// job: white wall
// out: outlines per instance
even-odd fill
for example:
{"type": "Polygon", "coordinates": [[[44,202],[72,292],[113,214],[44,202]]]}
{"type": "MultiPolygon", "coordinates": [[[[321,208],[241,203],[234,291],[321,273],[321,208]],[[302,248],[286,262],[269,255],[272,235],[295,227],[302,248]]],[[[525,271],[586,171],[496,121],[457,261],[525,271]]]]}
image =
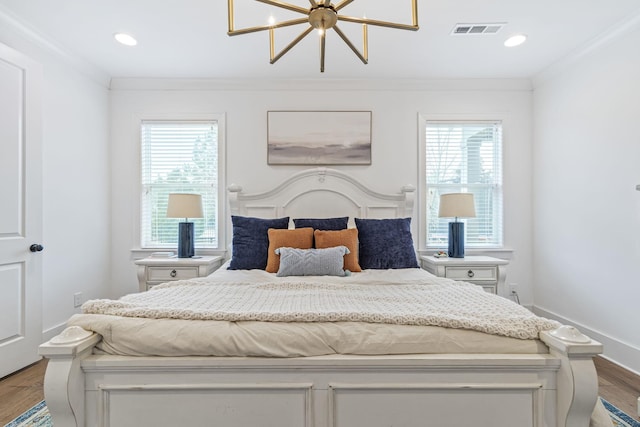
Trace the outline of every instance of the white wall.
{"type": "Polygon", "coordinates": [[[45,338],[51,337],[74,311],[72,294],[81,291],[85,298],[116,297],[138,289],[130,251],[139,245],[134,229],[139,204],[138,135],[137,115],[203,112],[225,113],[227,118],[227,183],[242,184],[247,191],[256,192],[269,188],[302,167],[266,165],[266,111],[279,109],[322,110],[352,109],[373,111],[373,164],[367,167],[350,166],[341,168],[383,192],[395,192],[404,184],[418,185],[417,132],[418,114],[445,116],[492,114],[504,121],[505,246],[513,250],[507,283],[519,283],[521,301],[548,315],[576,325],[605,343],[605,354],[640,373],[640,309],[640,285],[634,276],[640,259],[640,193],[633,190],[640,181],[640,138],[637,127],[640,93],[640,56],[636,54],[640,39],[640,30],[634,28],[574,61],[560,72],[536,80],[535,94],[521,81],[393,82],[342,82],[333,86],[322,80],[260,87],[257,83],[192,81],[188,82],[116,81],[111,93],[106,87],[106,79],[95,70],[0,14],[0,42],[20,51],[44,65],[43,215],[44,235],[43,315],[45,338]]]}
{"type": "Polygon", "coordinates": [[[556,315],[566,322],[574,323],[605,344],[605,355],[640,373],[640,280],[637,275],[640,264],[640,193],[634,189],[640,182],[640,134],[638,125],[640,117],[640,56],[637,49],[640,44],[640,29],[638,25],[625,33],[537,81],[534,96],[534,280],[534,301],[540,313],[556,315]]]}
{"type": "Polygon", "coordinates": [[[34,34],[22,32],[22,28],[0,16],[0,41],[42,64],[44,73],[43,90],[43,245],[46,249],[39,255],[43,257],[43,331],[45,340],[56,334],[71,315],[80,310],[73,307],[73,293],[82,292],[84,299],[103,297],[107,294],[110,281],[110,224],[109,197],[110,187],[108,143],[109,139],[108,116],[109,93],[107,87],[79,70],[60,52],[34,34]]]}
{"type": "Polygon", "coordinates": [[[372,165],[339,167],[382,192],[399,192],[402,185],[418,183],[418,113],[454,117],[471,114],[492,115],[504,122],[506,246],[514,250],[507,280],[521,285],[521,300],[526,304],[532,304],[530,257],[531,253],[531,90],[528,82],[515,81],[415,83],[398,88],[399,82],[343,83],[317,81],[304,83],[250,83],[226,82],[160,82],[116,80],[112,84],[111,109],[112,156],[113,161],[112,200],[113,242],[112,250],[113,292],[115,296],[136,291],[137,285],[131,250],[140,246],[133,226],[139,207],[139,125],[136,116],[155,114],[159,115],[193,113],[226,113],[227,139],[227,182],[242,185],[246,192],[258,192],[268,189],[303,167],[267,165],[266,126],[267,110],[371,110],[373,118],[372,165]]]}

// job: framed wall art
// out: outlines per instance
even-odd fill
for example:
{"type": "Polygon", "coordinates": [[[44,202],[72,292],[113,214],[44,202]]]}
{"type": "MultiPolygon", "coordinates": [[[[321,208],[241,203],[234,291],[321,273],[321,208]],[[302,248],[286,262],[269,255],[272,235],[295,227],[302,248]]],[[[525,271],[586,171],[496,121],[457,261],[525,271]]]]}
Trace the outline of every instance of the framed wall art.
{"type": "Polygon", "coordinates": [[[268,164],[273,165],[371,165],[371,111],[268,111],[267,115],[268,129],[268,164]]]}

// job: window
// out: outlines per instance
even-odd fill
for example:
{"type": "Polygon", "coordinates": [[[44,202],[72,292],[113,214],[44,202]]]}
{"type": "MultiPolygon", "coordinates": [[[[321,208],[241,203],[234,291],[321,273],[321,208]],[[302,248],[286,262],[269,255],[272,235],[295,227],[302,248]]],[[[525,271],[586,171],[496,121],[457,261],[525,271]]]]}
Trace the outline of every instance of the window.
{"type": "Polygon", "coordinates": [[[217,248],[219,243],[218,216],[218,167],[219,163],[218,124],[217,120],[199,121],[143,121],[141,125],[141,163],[142,183],[141,206],[141,248],[175,248],[177,244],[179,219],[166,217],[168,194],[174,192],[193,193],[202,194],[203,218],[189,220],[195,223],[195,248],[217,248]]]}
{"type": "Polygon", "coordinates": [[[465,222],[465,245],[469,248],[492,248],[501,247],[503,243],[502,162],[502,126],[500,122],[480,122],[426,121],[425,148],[426,208],[426,246],[433,248],[447,246],[448,224],[452,218],[438,218],[439,200],[440,194],[458,192],[469,192],[474,194],[476,218],[460,219],[465,222]]]}

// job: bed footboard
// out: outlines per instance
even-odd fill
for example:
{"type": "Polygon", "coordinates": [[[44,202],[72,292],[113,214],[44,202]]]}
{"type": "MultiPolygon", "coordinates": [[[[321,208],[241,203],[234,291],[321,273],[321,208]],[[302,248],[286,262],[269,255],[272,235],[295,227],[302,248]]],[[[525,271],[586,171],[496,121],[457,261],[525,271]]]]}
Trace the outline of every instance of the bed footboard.
{"type": "Polygon", "coordinates": [[[601,344],[578,332],[575,328],[568,326],[563,326],[551,332],[541,332],[540,337],[550,349],[550,354],[556,357],[562,362],[557,377],[558,388],[557,411],[557,426],[572,427],[588,426],[594,408],[598,397],[598,380],[593,359],[595,355],[602,353],[603,349],[601,344]]]}
{"type": "Polygon", "coordinates": [[[587,427],[597,398],[597,376],[591,358],[602,350],[602,345],[590,340],[584,343],[568,342],[546,332],[540,337],[550,348],[550,354],[433,354],[382,356],[360,356],[338,355],[296,358],[184,357],[132,357],[90,354],[101,337],[95,333],[67,344],[44,343],[39,352],[50,359],[45,378],[45,397],[56,427],[104,426],[221,425],[232,426],[259,425],[277,425],[281,427],[379,427],[391,425],[420,426],[450,426],[469,425],[499,427],[512,427],[515,423],[522,427],[587,427]]]}
{"type": "Polygon", "coordinates": [[[85,398],[84,373],[81,368],[81,361],[91,354],[93,348],[101,339],[100,335],[83,330],[77,327],[72,327],[66,329],[59,335],[39,347],[39,354],[49,359],[44,380],[44,392],[47,406],[56,426],[80,427],[85,425],[85,398]]]}

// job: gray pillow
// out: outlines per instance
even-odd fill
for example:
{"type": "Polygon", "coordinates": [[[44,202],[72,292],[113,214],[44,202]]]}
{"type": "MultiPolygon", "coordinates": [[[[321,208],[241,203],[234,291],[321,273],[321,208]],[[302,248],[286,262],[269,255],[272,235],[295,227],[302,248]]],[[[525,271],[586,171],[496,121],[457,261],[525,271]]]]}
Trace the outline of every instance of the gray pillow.
{"type": "Polygon", "coordinates": [[[343,269],[344,265],[344,255],[349,254],[349,249],[344,246],[336,246],[336,247],[317,249],[300,249],[285,247],[278,248],[274,251],[280,256],[280,265],[277,274],[278,277],[291,276],[320,276],[324,275],[335,276],[345,276],[349,274],[343,269]]]}

